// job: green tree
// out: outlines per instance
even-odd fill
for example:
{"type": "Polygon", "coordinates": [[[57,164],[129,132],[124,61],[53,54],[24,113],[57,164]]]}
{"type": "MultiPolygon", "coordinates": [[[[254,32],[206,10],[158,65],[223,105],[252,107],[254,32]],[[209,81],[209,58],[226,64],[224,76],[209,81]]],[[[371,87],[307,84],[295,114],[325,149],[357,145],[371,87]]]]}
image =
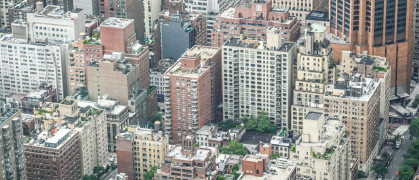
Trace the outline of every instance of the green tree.
{"type": "Polygon", "coordinates": [[[95,175],[84,175],[82,179],[83,180],[97,180],[97,176],[95,175]]]}
{"type": "Polygon", "coordinates": [[[219,175],[221,174],[217,175],[217,180],[226,180],[226,177],[223,175],[219,175]]]}
{"type": "Polygon", "coordinates": [[[249,130],[256,130],[258,125],[257,122],[257,120],[252,116],[251,116],[248,121],[246,125],[248,131],[249,130]]]}
{"type": "Polygon", "coordinates": [[[413,168],[409,166],[405,165],[402,165],[398,170],[399,179],[404,180],[411,180],[413,177],[415,172],[413,168]]]}
{"type": "Polygon", "coordinates": [[[149,123],[149,127],[154,127],[154,123],[157,121],[158,121],[162,122],[163,120],[163,114],[161,113],[156,112],[158,113],[153,114],[149,123]]]}
{"type": "Polygon", "coordinates": [[[419,118],[415,118],[415,120],[414,118],[410,126],[409,127],[409,132],[411,136],[411,137],[418,138],[419,136],[419,118]]]}
{"type": "Polygon", "coordinates": [[[361,170],[358,170],[358,179],[365,178],[367,178],[367,176],[365,172],[361,170]]]}
{"type": "Polygon", "coordinates": [[[220,152],[224,154],[231,154],[244,155],[248,154],[248,153],[247,149],[243,146],[244,145],[238,142],[238,141],[233,139],[232,141],[231,139],[229,146],[225,146],[220,148],[220,152]]]}
{"type": "Polygon", "coordinates": [[[385,165],[383,163],[379,163],[375,165],[372,167],[372,169],[376,174],[383,175],[386,173],[387,173],[387,169],[385,165]]]}
{"type": "Polygon", "coordinates": [[[93,170],[94,174],[98,174],[105,170],[105,168],[101,166],[96,166],[96,168],[95,166],[93,170]]]}
{"type": "Polygon", "coordinates": [[[228,120],[219,122],[218,125],[222,130],[226,131],[230,129],[235,127],[235,122],[233,120],[229,119],[228,120]]]}
{"type": "Polygon", "coordinates": [[[272,156],[273,159],[276,159],[280,157],[282,153],[281,154],[277,152],[275,153],[273,153],[272,156]]]}
{"type": "Polygon", "coordinates": [[[390,156],[390,154],[386,151],[382,153],[381,156],[386,162],[390,156]]]}
{"type": "Polygon", "coordinates": [[[405,159],[403,163],[403,165],[405,165],[414,168],[412,169],[416,169],[419,165],[419,161],[417,159],[413,158],[407,158],[409,159],[405,159]]]}
{"type": "Polygon", "coordinates": [[[238,164],[235,164],[232,169],[232,173],[234,177],[234,180],[238,179],[238,178],[240,175],[241,174],[236,172],[240,169],[239,168],[238,164]]]}
{"type": "Polygon", "coordinates": [[[144,179],[147,180],[152,180],[154,178],[154,174],[156,173],[158,168],[157,166],[153,166],[150,171],[146,172],[144,175],[144,179]]]}
{"type": "Polygon", "coordinates": [[[406,154],[404,155],[402,156],[407,159],[408,158],[412,158],[419,159],[419,139],[417,139],[413,141],[411,145],[408,149],[406,154]]]}
{"type": "Polygon", "coordinates": [[[263,133],[263,132],[267,132],[269,131],[271,126],[272,126],[271,123],[270,119],[265,115],[268,113],[264,112],[258,112],[257,121],[257,128],[256,130],[263,133]]]}

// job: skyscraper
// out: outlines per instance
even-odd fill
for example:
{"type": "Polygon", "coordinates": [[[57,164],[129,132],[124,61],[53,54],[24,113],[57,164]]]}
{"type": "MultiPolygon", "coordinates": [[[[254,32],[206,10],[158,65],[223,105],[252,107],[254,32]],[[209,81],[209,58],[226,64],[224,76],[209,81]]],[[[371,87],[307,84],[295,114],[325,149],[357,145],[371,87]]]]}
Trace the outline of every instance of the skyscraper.
{"type": "Polygon", "coordinates": [[[391,67],[391,87],[392,95],[396,95],[400,97],[405,97],[410,91],[410,83],[412,76],[412,54],[411,52],[413,44],[412,23],[412,7],[413,3],[412,0],[373,0],[375,1],[359,0],[354,1],[346,0],[330,0],[329,10],[330,28],[330,32],[346,42],[336,43],[332,42],[332,47],[335,52],[335,60],[341,59],[341,54],[342,50],[354,51],[357,54],[362,54],[367,50],[369,55],[385,56],[391,67]]]}

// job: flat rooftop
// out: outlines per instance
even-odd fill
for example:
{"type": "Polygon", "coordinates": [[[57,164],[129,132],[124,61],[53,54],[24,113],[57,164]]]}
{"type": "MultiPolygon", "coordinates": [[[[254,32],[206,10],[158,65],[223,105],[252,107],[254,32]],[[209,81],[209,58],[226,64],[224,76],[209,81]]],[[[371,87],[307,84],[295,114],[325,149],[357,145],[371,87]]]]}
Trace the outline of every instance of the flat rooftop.
{"type": "Polygon", "coordinates": [[[298,144],[296,144],[300,146],[311,147],[326,147],[326,144],[333,140],[340,131],[342,131],[344,126],[342,125],[338,119],[327,119],[322,127],[325,129],[318,142],[304,142],[302,141],[298,144]]]}
{"type": "Polygon", "coordinates": [[[252,154],[249,154],[247,155],[241,160],[246,161],[258,162],[263,160],[264,156],[252,154]]]}
{"type": "Polygon", "coordinates": [[[321,11],[313,10],[306,16],[306,20],[310,20],[323,21],[328,21],[328,12],[326,11],[321,11]]]}
{"type": "Polygon", "coordinates": [[[134,22],[134,20],[132,19],[127,19],[111,17],[109,18],[103,22],[100,26],[103,27],[107,27],[120,28],[124,28],[128,26],[130,24],[134,22]]]}
{"type": "Polygon", "coordinates": [[[309,120],[317,120],[315,121],[319,120],[323,113],[317,112],[311,112],[307,113],[307,114],[304,119],[309,120]]]}
{"type": "MultiPolygon", "coordinates": [[[[239,47],[246,48],[250,48],[260,50],[267,50],[267,47],[265,46],[264,45],[263,49],[259,49],[260,45],[259,46],[255,48],[255,43],[254,43],[250,41],[244,40],[244,41],[237,37],[233,37],[226,41],[224,45],[227,46],[239,47]]],[[[274,50],[268,50],[271,51],[280,51],[287,52],[291,50],[292,46],[294,46],[294,43],[292,43],[284,42],[278,49],[274,50]]]]}
{"type": "Polygon", "coordinates": [[[359,82],[356,82],[352,80],[348,81],[348,84],[347,89],[338,89],[333,85],[327,85],[326,95],[324,96],[330,97],[341,98],[354,100],[363,101],[369,101],[374,92],[378,89],[381,82],[381,79],[366,78],[362,78],[363,80],[359,82]],[[362,96],[358,97],[351,96],[345,95],[346,90],[353,88],[362,89],[362,96]]]}
{"type": "Polygon", "coordinates": [[[194,152],[193,156],[187,156],[182,154],[182,147],[181,145],[177,145],[171,149],[167,152],[166,156],[170,156],[176,159],[184,161],[192,161],[196,160],[200,161],[204,161],[206,157],[211,155],[211,153],[215,153],[216,151],[216,149],[212,147],[201,148],[197,148],[195,154],[194,152]]]}

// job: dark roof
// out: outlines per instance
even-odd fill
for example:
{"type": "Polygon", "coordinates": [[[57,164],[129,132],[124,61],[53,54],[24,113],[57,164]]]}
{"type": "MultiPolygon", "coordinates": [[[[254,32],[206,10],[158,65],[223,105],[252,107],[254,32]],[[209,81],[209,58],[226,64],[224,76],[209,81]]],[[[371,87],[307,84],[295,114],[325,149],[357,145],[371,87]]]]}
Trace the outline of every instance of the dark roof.
{"type": "Polygon", "coordinates": [[[87,107],[82,107],[80,110],[80,112],[84,114],[85,113],[92,108],[90,107],[92,106],[85,106],[87,107]]]}
{"type": "Polygon", "coordinates": [[[241,143],[246,144],[259,145],[260,142],[266,143],[270,143],[272,136],[271,134],[267,134],[251,131],[247,131],[243,136],[240,141],[241,143]]]}
{"type": "Polygon", "coordinates": [[[75,123],[79,118],[80,117],[66,117],[62,119],[65,121],[66,121],[71,124],[75,123]]]}
{"type": "Polygon", "coordinates": [[[314,10],[312,11],[306,16],[306,20],[310,20],[323,21],[328,21],[328,12],[326,11],[318,11],[314,10]]]}
{"type": "Polygon", "coordinates": [[[365,58],[362,58],[360,62],[357,64],[362,64],[371,65],[375,62],[374,61],[372,58],[368,57],[363,57],[365,58]]]}
{"type": "Polygon", "coordinates": [[[320,112],[309,112],[305,117],[305,119],[310,120],[319,120],[322,115],[322,113],[320,112]]]}

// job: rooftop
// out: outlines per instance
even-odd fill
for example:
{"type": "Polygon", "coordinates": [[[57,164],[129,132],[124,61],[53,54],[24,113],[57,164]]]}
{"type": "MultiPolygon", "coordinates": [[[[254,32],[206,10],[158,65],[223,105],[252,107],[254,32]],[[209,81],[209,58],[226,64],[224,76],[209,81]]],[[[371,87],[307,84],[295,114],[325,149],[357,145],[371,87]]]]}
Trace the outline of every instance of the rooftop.
{"type": "Polygon", "coordinates": [[[328,12],[326,11],[321,11],[313,10],[306,16],[306,20],[310,20],[323,21],[328,21],[328,12]]]}
{"type": "MultiPolygon", "coordinates": [[[[269,48],[265,46],[265,44],[261,45],[259,41],[243,40],[237,37],[233,37],[226,41],[227,42],[223,45],[227,46],[240,47],[244,48],[248,48],[264,50],[269,50],[269,48]]],[[[280,51],[287,52],[291,50],[292,46],[294,46],[294,43],[290,43],[286,42],[282,44],[281,47],[275,50],[270,49],[272,50],[269,51],[280,51]]],[[[264,41],[263,43],[265,43],[264,41]]]]}
{"type": "Polygon", "coordinates": [[[111,17],[107,19],[99,26],[103,27],[107,27],[120,28],[124,28],[128,26],[130,24],[134,22],[134,20],[132,19],[127,19],[111,17]]]}
{"type": "Polygon", "coordinates": [[[340,77],[335,85],[329,85],[327,86],[326,95],[324,95],[328,97],[343,98],[361,101],[368,101],[374,93],[379,87],[380,82],[381,84],[381,79],[375,78],[362,78],[360,73],[356,73],[352,78],[353,79],[347,80],[347,81],[340,77]]]}
{"type": "Polygon", "coordinates": [[[207,156],[211,156],[211,154],[215,154],[215,153],[217,150],[215,148],[211,147],[201,148],[197,148],[195,153],[193,153],[193,156],[187,156],[182,154],[182,147],[181,145],[177,145],[173,147],[167,152],[166,156],[170,156],[176,159],[184,161],[203,161],[205,160],[207,156]]]}
{"type": "Polygon", "coordinates": [[[310,120],[319,120],[320,118],[323,114],[324,113],[316,112],[309,112],[305,117],[305,119],[310,120]]]}
{"type": "Polygon", "coordinates": [[[286,159],[278,158],[280,159],[273,160],[269,163],[266,172],[264,172],[262,177],[258,177],[250,175],[244,175],[242,179],[240,180],[287,180],[294,172],[296,168],[296,162],[293,162],[286,159]]]}
{"type": "Polygon", "coordinates": [[[79,18],[78,17],[78,16],[73,15],[72,13],[79,13],[83,10],[79,8],[77,8],[72,11],[65,12],[64,9],[61,9],[60,6],[52,5],[48,5],[40,11],[37,11],[33,12],[35,18],[39,18],[58,19],[69,20],[73,21],[79,18]]]}
{"type": "Polygon", "coordinates": [[[266,156],[253,154],[248,154],[241,160],[246,161],[258,162],[261,161],[265,158],[266,158],[266,156]]]}
{"type": "Polygon", "coordinates": [[[334,119],[330,117],[326,120],[325,121],[323,127],[322,125],[323,131],[323,133],[320,138],[318,142],[304,142],[302,141],[299,143],[296,144],[300,146],[311,147],[326,147],[326,145],[331,143],[332,142],[334,137],[339,134],[339,132],[343,131],[344,130],[344,126],[342,125],[338,119],[334,119]]]}
{"type": "Polygon", "coordinates": [[[61,146],[63,144],[75,134],[70,131],[72,130],[68,129],[60,129],[54,134],[50,134],[46,131],[41,132],[38,136],[30,140],[28,144],[26,145],[34,146],[50,148],[55,148],[59,149],[61,146]]]}
{"type": "MultiPolygon", "coordinates": [[[[15,115],[17,112],[18,114],[18,110],[14,109],[6,110],[6,112],[2,112],[1,113],[2,109],[0,109],[0,126],[11,117],[15,115]]],[[[0,101],[0,106],[1,104],[1,99],[0,101]]]]}

